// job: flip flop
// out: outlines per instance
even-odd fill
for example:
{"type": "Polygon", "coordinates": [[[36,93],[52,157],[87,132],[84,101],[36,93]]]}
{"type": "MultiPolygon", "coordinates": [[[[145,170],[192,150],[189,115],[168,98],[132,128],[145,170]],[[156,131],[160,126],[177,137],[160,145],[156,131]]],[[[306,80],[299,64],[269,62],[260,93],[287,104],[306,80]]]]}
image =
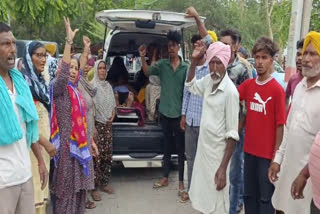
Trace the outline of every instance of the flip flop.
{"type": "Polygon", "coordinates": [[[92,209],[96,208],[96,204],[93,202],[89,200],[87,200],[86,204],[85,208],[86,206],[86,209],[92,209]]]}

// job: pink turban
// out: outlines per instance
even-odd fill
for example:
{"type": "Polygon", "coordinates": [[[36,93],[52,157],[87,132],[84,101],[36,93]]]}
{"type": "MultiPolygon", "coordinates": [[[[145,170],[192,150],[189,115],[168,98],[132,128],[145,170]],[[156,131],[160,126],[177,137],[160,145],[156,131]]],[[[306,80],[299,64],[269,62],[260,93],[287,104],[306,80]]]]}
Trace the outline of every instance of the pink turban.
{"type": "Polygon", "coordinates": [[[224,43],[220,42],[213,42],[209,47],[206,52],[206,62],[209,63],[214,56],[215,58],[215,56],[220,59],[220,60],[223,64],[226,70],[231,56],[231,50],[229,45],[225,45],[224,43]]]}

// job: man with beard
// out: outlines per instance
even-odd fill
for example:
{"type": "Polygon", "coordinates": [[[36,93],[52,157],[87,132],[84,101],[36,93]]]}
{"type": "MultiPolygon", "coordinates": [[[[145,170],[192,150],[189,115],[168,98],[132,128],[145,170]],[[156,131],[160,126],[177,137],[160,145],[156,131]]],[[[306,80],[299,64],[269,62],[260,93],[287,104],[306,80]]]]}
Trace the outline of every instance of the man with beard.
{"type": "Polygon", "coordinates": [[[41,179],[42,189],[46,186],[48,174],[41,153],[41,149],[37,141],[39,140],[38,121],[38,114],[28,85],[20,71],[14,69],[15,62],[16,48],[15,39],[11,31],[10,27],[0,21],[0,115],[0,205],[0,214],[22,214],[27,212],[31,214],[35,213],[33,187],[31,165],[29,150],[31,148],[38,161],[40,178],[41,179]]]}
{"type": "MultiPolygon", "coordinates": [[[[291,183],[300,171],[308,162],[310,151],[313,147],[312,145],[320,129],[320,113],[319,115],[320,103],[319,99],[320,95],[320,33],[314,32],[310,32],[306,37],[302,52],[303,56],[302,61],[302,74],[304,78],[298,85],[293,96],[291,108],[289,115],[283,144],[277,152],[274,161],[271,166],[269,172],[271,179],[278,179],[276,175],[280,170],[279,179],[276,184],[276,190],[273,199],[274,206],[285,213],[291,214],[310,213],[310,206],[312,198],[312,192],[317,192],[319,181],[319,177],[312,178],[312,184],[305,182],[308,174],[303,170],[293,185],[294,199],[301,199],[295,202],[290,195],[291,183]],[[304,184],[305,190],[302,198],[301,195],[301,180],[304,184]]],[[[319,175],[319,164],[317,165],[313,162],[309,163],[307,170],[319,175]]],[[[319,137],[317,137],[316,144],[319,140],[319,137]]],[[[319,201],[316,202],[319,206],[319,201]]],[[[320,156],[315,153],[314,155],[320,156]]]]}
{"type": "MultiPolygon", "coordinates": [[[[239,118],[239,131],[240,139],[236,146],[231,160],[230,169],[230,214],[235,214],[241,210],[243,203],[243,176],[244,154],[243,150],[244,136],[245,116],[246,112],[244,103],[241,103],[239,118]]],[[[223,43],[230,46],[231,51],[231,55],[226,69],[229,77],[234,83],[236,87],[237,87],[246,80],[252,77],[252,72],[249,72],[248,68],[244,62],[249,63],[244,59],[240,59],[237,54],[241,41],[241,35],[237,30],[233,29],[227,29],[220,32],[219,40],[223,43]]],[[[186,12],[187,16],[194,18],[196,22],[201,36],[205,42],[207,46],[213,42],[199,16],[197,12],[194,7],[189,7],[186,12]]]]}
{"type": "Polygon", "coordinates": [[[296,62],[296,67],[297,71],[289,80],[286,90],[286,108],[288,111],[289,107],[290,99],[292,99],[293,95],[294,92],[296,87],[303,78],[302,71],[302,51],[304,40],[304,39],[297,41],[297,45],[296,62]]]}
{"type": "Polygon", "coordinates": [[[274,189],[273,185],[268,178],[268,169],[275,153],[278,149],[281,143],[283,134],[283,129],[285,122],[285,95],[283,89],[271,75],[273,67],[274,56],[278,50],[277,46],[273,41],[265,37],[261,37],[255,44],[252,50],[253,55],[255,59],[255,67],[259,76],[255,79],[247,80],[238,87],[240,100],[246,100],[247,109],[246,124],[244,144],[244,150],[245,154],[244,163],[244,201],[246,214],[273,214],[275,211],[271,203],[271,199],[274,189]]]}
{"type": "Polygon", "coordinates": [[[210,74],[199,80],[195,79],[195,68],[201,58],[205,52],[205,45],[203,41],[199,41],[192,55],[192,60],[187,80],[186,86],[190,92],[203,97],[203,103],[199,137],[197,150],[189,193],[192,204],[194,208],[205,214],[229,214],[229,187],[228,189],[229,162],[235,147],[236,143],[239,139],[238,130],[239,98],[237,90],[232,81],[227,74],[226,69],[231,56],[230,46],[224,44],[220,42],[216,42],[210,45],[206,53],[206,61],[209,65],[210,74]]]}

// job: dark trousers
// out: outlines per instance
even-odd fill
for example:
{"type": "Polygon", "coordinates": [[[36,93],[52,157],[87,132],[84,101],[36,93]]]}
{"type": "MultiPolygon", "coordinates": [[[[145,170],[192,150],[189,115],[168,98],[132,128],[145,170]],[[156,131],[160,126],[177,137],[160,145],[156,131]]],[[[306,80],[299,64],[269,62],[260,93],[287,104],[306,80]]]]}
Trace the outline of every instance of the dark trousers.
{"type": "Polygon", "coordinates": [[[191,181],[192,177],[193,167],[195,159],[197,148],[199,133],[200,128],[186,125],[185,130],[185,154],[187,162],[188,183],[188,190],[190,189],[191,181]]]}
{"type": "Polygon", "coordinates": [[[270,164],[271,160],[258,157],[245,153],[244,168],[244,194],[245,214],[274,214],[275,210],[272,205],[271,199],[274,191],[274,185],[269,181],[268,176],[268,171],[270,164]]]}
{"type": "Polygon", "coordinates": [[[313,200],[312,199],[311,208],[311,213],[309,214],[320,214],[320,209],[316,207],[313,200]]]}
{"type": "Polygon", "coordinates": [[[170,170],[171,155],[175,148],[177,152],[178,156],[179,181],[183,181],[184,173],[184,163],[185,157],[184,155],[185,151],[184,138],[184,134],[181,129],[180,126],[180,117],[176,118],[169,118],[161,114],[161,125],[163,130],[164,136],[164,147],[163,168],[163,176],[167,178],[168,178],[170,170]]]}

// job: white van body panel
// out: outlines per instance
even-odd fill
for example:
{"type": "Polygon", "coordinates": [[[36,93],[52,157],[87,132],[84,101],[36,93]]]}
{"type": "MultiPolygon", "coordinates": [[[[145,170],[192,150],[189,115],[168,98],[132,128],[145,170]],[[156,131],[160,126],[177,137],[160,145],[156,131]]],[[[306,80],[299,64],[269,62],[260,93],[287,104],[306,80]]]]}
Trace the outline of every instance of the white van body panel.
{"type": "MultiPolygon", "coordinates": [[[[140,31],[138,32],[145,31],[151,33],[159,33],[164,34],[171,30],[179,30],[193,26],[197,26],[194,18],[186,18],[184,13],[180,13],[164,11],[139,10],[131,10],[120,9],[116,10],[106,10],[96,13],[96,19],[101,23],[108,26],[108,28],[114,29],[118,29],[126,31],[135,32],[140,31]],[[136,28],[136,21],[155,21],[155,29],[140,28],[136,28]]],[[[202,16],[201,19],[203,21],[206,19],[202,16]]]]}

